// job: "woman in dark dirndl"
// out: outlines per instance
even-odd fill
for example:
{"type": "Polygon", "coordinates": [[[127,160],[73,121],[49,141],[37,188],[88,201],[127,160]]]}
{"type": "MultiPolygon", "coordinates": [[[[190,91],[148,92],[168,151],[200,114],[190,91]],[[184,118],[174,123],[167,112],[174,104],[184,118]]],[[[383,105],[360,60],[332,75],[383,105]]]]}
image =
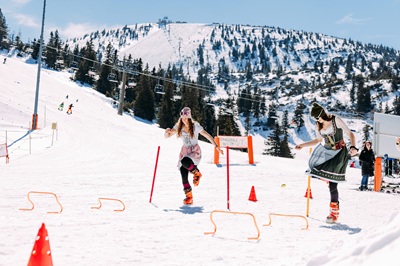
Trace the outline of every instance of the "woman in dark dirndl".
{"type": "Polygon", "coordinates": [[[318,143],[311,156],[309,162],[309,170],[306,171],[310,176],[327,181],[329,183],[330,197],[330,213],[326,219],[327,223],[332,223],[337,222],[339,215],[339,202],[338,183],[345,182],[345,175],[348,164],[349,156],[355,156],[357,152],[355,136],[340,117],[327,113],[324,108],[317,103],[313,103],[311,108],[310,115],[316,122],[316,138],[310,141],[295,146],[298,151],[305,147],[314,146],[318,143]],[[344,134],[348,136],[350,140],[350,153],[345,144],[344,134]]]}

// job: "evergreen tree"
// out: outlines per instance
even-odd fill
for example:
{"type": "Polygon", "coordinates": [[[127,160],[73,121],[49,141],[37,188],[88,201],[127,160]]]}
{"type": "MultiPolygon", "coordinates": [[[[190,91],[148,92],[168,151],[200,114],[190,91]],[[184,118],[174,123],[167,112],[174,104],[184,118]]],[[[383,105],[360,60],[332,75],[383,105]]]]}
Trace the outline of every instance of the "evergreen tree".
{"type": "Polygon", "coordinates": [[[276,104],[272,103],[271,105],[270,103],[269,109],[267,122],[267,126],[270,128],[272,128],[274,127],[277,120],[277,115],[276,110],[277,108],[276,104]]]}
{"type": "Polygon", "coordinates": [[[365,125],[362,130],[363,130],[363,142],[368,141],[366,140],[371,140],[371,137],[369,132],[370,126],[367,124],[365,124],[365,125]]]}
{"type": "Polygon", "coordinates": [[[109,43],[106,48],[106,58],[101,66],[100,74],[96,84],[96,90],[103,94],[110,97],[112,94],[113,89],[113,85],[108,79],[109,75],[111,72],[111,67],[113,60],[112,47],[111,43],[109,43]]]}
{"type": "Polygon", "coordinates": [[[353,79],[352,85],[350,89],[350,101],[352,106],[354,106],[355,102],[355,83],[353,79]]]}
{"type": "Polygon", "coordinates": [[[219,129],[219,131],[218,129],[219,135],[234,136],[241,136],[240,131],[238,126],[234,118],[234,111],[233,101],[229,98],[224,101],[225,107],[221,108],[220,109],[216,125],[219,129]]]}
{"type": "Polygon", "coordinates": [[[32,59],[37,60],[38,60],[38,56],[40,48],[40,40],[38,40],[34,39],[32,43],[33,48],[32,51],[31,55],[32,59]]]}
{"type": "Polygon", "coordinates": [[[288,142],[288,137],[286,136],[284,136],[283,140],[281,142],[280,152],[279,157],[289,158],[293,158],[293,156],[289,147],[288,142]]]}
{"type": "Polygon", "coordinates": [[[162,128],[171,128],[174,126],[175,120],[175,111],[173,97],[173,88],[170,83],[168,83],[165,89],[165,93],[162,99],[161,105],[160,106],[160,110],[158,114],[158,123],[161,129],[162,128]]]}
{"type": "Polygon", "coordinates": [[[0,50],[3,49],[8,49],[10,44],[9,43],[7,34],[8,32],[8,27],[6,21],[6,19],[2,12],[1,7],[0,10],[0,50]]]}
{"type": "Polygon", "coordinates": [[[182,93],[181,102],[182,106],[180,106],[179,110],[183,108],[184,107],[188,107],[191,109],[192,117],[197,121],[201,123],[202,123],[202,115],[199,104],[199,92],[198,90],[193,83],[192,84],[186,85],[182,85],[181,88],[181,95],[182,93]]]}
{"type": "Polygon", "coordinates": [[[394,101],[394,114],[400,116],[400,97],[396,96],[395,100],[394,101]]]}
{"type": "Polygon", "coordinates": [[[260,107],[261,97],[261,90],[257,87],[256,87],[254,92],[252,104],[253,116],[258,119],[260,117],[261,113],[260,107]]]}
{"type": "Polygon", "coordinates": [[[282,119],[281,130],[283,134],[283,138],[281,142],[280,143],[280,152],[279,157],[289,158],[293,158],[293,156],[291,153],[291,151],[288,144],[288,133],[289,123],[288,116],[288,112],[289,111],[285,110],[282,119]]]}
{"type": "MultiPolygon", "coordinates": [[[[154,93],[150,85],[150,79],[148,75],[141,75],[137,86],[138,90],[138,96],[134,104],[134,106],[135,116],[151,121],[155,118],[154,97],[154,93]]],[[[148,74],[148,66],[147,65],[145,71],[143,72],[148,74]]]]}
{"type": "Polygon", "coordinates": [[[359,81],[357,93],[357,109],[356,109],[358,112],[365,113],[369,112],[371,109],[371,99],[370,88],[368,87],[364,87],[364,80],[362,77],[359,81]]]}
{"type": "Polygon", "coordinates": [[[302,127],[304,126],[305,122],[303,118],[304,110],[306,106],[301,102],[299,102],[294,112],[294,116],[293,120],[296,126],[297,133],[298,132],[300,132],[302,127]]]}
{"type": "Polygon", "coordinates": [[[55,69],[56,62],[57,58],[57,52],[59,48],[57,46],[59,42],[60,41],[55,39],[58,38],[58,32],[56,31],[57,32],[57,36],[52,32],[50,32],[50,38],[48,43],[47,43],[45,55],[45,62],[49,68],[55,69]]]}
{"type": "Polygon", "coordinates": [[[264,150],[263,154],[266,155],[270,155],[278,157],[282,154],[281,147],[281,142],[280,138],[282,134],[280,125],[277,123],[275,123],[272,134],[268,137],[265,143],[266,147],[264,150]]]}
{"type": "Polygon", "coordinates": [[[96,61],[96,53],[94,50],[94,46],[92,42],[92,40],[91,40],[87,42],[85,47],[81,49],[80,54],[83,56],[85,60],[81,60],[79,64],[78,70],[76,71],[75,78],[77,81],[81,81],[83,83],[87,83],[93,86],[94,82],[93,76],[89,75],[89,70],[93,69],[96,61]]]}
{"type": "Polygon", "coordinates": [[[346,78],[349,79],[351,78],[351,74],[353,70],[353,67],[351,54],[349,54],[347,60],[345,72],[346,72],[346,78]]]}

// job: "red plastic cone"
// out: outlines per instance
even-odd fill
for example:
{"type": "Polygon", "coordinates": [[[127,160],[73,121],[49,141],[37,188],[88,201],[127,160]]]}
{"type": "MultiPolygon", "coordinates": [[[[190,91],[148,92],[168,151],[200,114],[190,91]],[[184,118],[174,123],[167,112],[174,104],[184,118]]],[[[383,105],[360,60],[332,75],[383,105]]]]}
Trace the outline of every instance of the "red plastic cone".
{"type": "Polygon", "coordinates": [[[53,266],[48,235],[47,231],[43,222],[42,225],[38,232],[35,242],[28,265],[29,266],[53,266]]]}
{"type": "MultiPolygon", "coordinates": [[[[309,198],[312,199],[313,197],[312,196],[311,187],[309,191],[310,195],[309,193],[309,198]]],[[[308,189],[306,189],[306,192],[304,197],[306,197],[306,199],[308,195],[307,195],[308,193],[308,189]]]]}
{"type": "Polygon", "coordinates": [[[249,198],[249,201],[253,201],[256,202],[257,200],[254,186],[252,186],[249,198]]]}

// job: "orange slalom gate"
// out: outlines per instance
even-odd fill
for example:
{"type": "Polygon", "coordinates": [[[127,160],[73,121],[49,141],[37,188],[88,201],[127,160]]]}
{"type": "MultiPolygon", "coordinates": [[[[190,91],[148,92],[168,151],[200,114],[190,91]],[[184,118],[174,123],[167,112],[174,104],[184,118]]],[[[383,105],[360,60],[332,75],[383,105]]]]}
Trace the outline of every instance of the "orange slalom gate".
{"type": "Polygon", "coordinates": [[[30,199],[30,195],[33,194],[45,194],[54,195],[55,198],[57,202],[60,207],[60,211],[58,212],[46,212],[49,213],[61,213],[63,210],[63,208],[58,199],[57,195],[55,193],[49,192],[45,192],[30,191],[27,195],[28,201],[31,203],[32,207],[31,209],[21,208],[19,209],[25,211],[30,211],[34,209],[34,204],[32,200],[30,199]]]}
{"type": "Polygon", "coordinates": [[[217,230],[217,227],[212,217],[213,217],[213,213],[217,212],[221,213],[238,214],[249,215],[253,218],[254,224],[256,228],[258,233],[257,237],[250,237],[247,239],[252,240],[258,240],[260,236],[260,231],[257,225],[256,219],[255,218],[253,214],[244,212],[235,212],[227,211],[215,210],[210,213],[210,219],[214,226],[214,231],[212,232],[206,232],[203,234],[215,234],[217,230]]]}
{"type": "Polygon", "coordinates": [[[102,203],[101,200],[106,200],[117,201],[121,203],[123,207],[121,210],[113,210],[116,212],[121,212],[125,210],[125,204],[120,200],[112,198],[98,198],[98,202],[100,203],[100,206],[96,207],[90,207],[93,209],[100,209],[102,207],[102,203]]]}
{"type": "Polygon", "coordinates": [[[277,216],[290,217],[294,217],[303,218],[306,222],[306,227],[301,229],[303,230],[307,230],[308,228],[308,222],[307,218],[301,215],[294,215],[284,214],[270,213],[269,216],[269,220],[270,220],[268,224],[264,224],[263,226],[270,226],[272,222],[272,220],[271,216],[277,216]]]}

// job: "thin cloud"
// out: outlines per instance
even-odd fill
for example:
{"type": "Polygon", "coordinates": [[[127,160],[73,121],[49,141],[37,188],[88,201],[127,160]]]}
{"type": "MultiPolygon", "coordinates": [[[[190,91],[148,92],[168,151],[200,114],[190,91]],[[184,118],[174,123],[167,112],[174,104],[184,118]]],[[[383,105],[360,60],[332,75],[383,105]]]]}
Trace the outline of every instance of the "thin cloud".
{"type": "Polygon", "coordinates": [[[12,0],[11,2],[18,5],[24,5],[32,1],[33,0],[12,0]]]}
{"type": "Polygon", "coordinates": [[[336,21],[336,24],[349,24],[358,25],[362,25],[367,21],[370,19],[360,19],[354,18],[352,14],[349,14],[336,21]]]}
{"type": "Polygon", "coordinates": [[[37,23],[33,17],[24,14],[18,13],[17,14],[13,14],[13,16],[15,19],[17,24],[19,25],[23,25],[27,27],[34,28],[39,27],[39,23],[37,23]]]}
{"type": "Polygon", "coordinates": [[[102,25],[95,25],[87,23],[78,24],[76,23],[70,23],[63,29],[59,29],[59,31],[60,35],[64,38],[71,38],[80,37],[86,34],[97,31],[97,30],[101,30],[105,28],[109,28],[108,26],[102,25]]]}

